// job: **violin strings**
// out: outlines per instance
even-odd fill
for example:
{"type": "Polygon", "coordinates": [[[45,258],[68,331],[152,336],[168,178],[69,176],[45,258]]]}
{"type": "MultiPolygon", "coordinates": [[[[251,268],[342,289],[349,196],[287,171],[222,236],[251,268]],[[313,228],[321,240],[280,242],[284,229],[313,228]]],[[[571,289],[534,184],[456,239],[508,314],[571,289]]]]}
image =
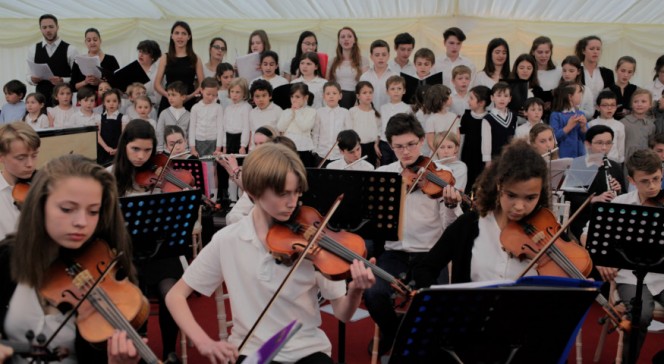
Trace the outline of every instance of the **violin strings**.
{"type": "MultiPolygon", "coordinates": [[[[147,363],[158,363],[159,361],[155,355],[143,341],[141,338],[103,289],[99,287],[95,287],[92,293],[93,297],[89,295],[88,299],[93,306],[114,328],[124,330],[132,341],[140,355],[147,363]],[[102,308],[102,302],[106,306],[102,308]],[[97,295],[100,300],[96,299],[97,295]]],[[[94,284],[87,279],[83,287],[89,289],[94,284]]]]}
{"type": "MultiPolygon", "coordinates": [[[[350,250],[326,235],[322,235],[321,239],[318,243],[320,246],[345,260],[349,263],[356,259],[362,262],[374,272],[378,276],[384,280],[391,283],[397,282],[396,278],[391,275],[379,267],[373,264],[363,257],[350,250]]],[[[302,225],[303,228],[309,228],[303,225],[302,225]]]]}
{"type": "MultiPolygon", "coordinates": [[[[571,278],[584,279],[586,278],[578,269],[562,252],[559,248],[552,244],[547,253],[571,278]]],[[[596,297],[596,301],[611,315],[613,316],[613,312],[608,312],[612,306],[604,296],[600,294],[596,297]]],[[[534,233],[536,231],[533,229],[527,229],[530,234],[534,233]]]]}

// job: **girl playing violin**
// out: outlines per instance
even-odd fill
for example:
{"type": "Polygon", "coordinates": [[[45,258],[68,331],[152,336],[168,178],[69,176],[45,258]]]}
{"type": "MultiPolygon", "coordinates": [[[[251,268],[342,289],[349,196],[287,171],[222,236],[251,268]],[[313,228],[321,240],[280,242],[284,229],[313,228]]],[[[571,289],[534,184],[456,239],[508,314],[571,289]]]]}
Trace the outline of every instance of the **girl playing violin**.
{"type": "MultiPolygon", "coordinates": [[[[135,181],[135,177],[138,172],[152,168],[150,160],[154,157],[157,143],[154,129],[142,120],[135,119],[129,122],[120,137],[115,161],[111,168],[116,180],[120,197],[142,194],[146,192],[147,187],[141,186],[135,181]]],[[[178,331],[177,326],[165,305],[164,299],[168,291],[182,275],[183,271],[182,265],[177,257],[151,260],[137,264],[141,287],[144,291],[157,292],[159,301],[159,322],[161,333],[164,358],[175,351],[178,331]]],[[[181,145],[187,146],[185,142],[176,145],[176,149],[181,145]]],[[[170,140],[166,137],[166,143],[170,140]]],[[[175,136],[180,135],[174,132],[175,136]]]]}
{"type": "MultiPolygon", "coordinates": [[[[0,243],[0,334],[9,340],[27,343],[26,332],[33,331],[35,335],[43,334],[48,338],[65,317],[59,309],[50,305],[42,296],[39,289],[46,279],[46,273],[50,266],[64,252],[71,252],[85,247],[96,239],[103,239],[115,250],[126,253],[120,257],[119,266],[130,279],[135,282],[135,273],[131,261],[131,243],[119,208],[117,191],[113,177],[99,165],[78,155],[67,155],[52,160],[42,168],[33,181],[24,205],[24,211],[19,220],[17,232],[0,243]]],[[[139,359],[135,348],[124,333],[115,333],[107,342],[107,353],[93,349],[80,335],[72,320],[66,324],[51,343],[51,347],[63,347],[69,349],[69,358],[65,359],[65,363],[88,363],[99,362],[122,363],[136,363],[139,359]]],[[[22,363],[28,361],[20,358],[13,358],[14,362],[22,363]]]]}
{"type": "MultiPolygon", "coordinates": [[[[441,270],[452,260],[452,283],[503,279],[516,279],[529,262],[511,258],[502,248],[500,241],[501,231],[512,221],[518,221],[531,214],[537,208],[548,208],[550,203],[550,190],[546,163],[540,155],[523,140],[517,140],[504,148],[502,154],[483,171],[476,183],[476,209],[461,216],[445,230],[443,234],[426,256],[414,269],[414,278],[417,286],[426,287],[435,284],[441,270]]],[[[527,275],[537,274],[532,269],[527,275]]]]}
{"type": "Polygon", "coordinates": [[[290,269],[284,265],[275,263],[266,243],[268,231],[273,224],[290,219],[296,208],[301,193],[307,188],[306,171],[296,152],[282,145],[267,143],[255,149],[244,162],[242,177],[245,190],[253,199],[255,206],[250,214],[237,223],[226,227],[215,234],[212,240],[199,254],[167,296],[167,304],[179,326],[192,341],[201,354],[214,363],[238,363],[238,355],[253,353],[265,340],[294,319],[298,320],[303,326],[283,348],[274,360],[279,362],[300,363],[333,363],[330,357],[331,343],[319,327],[321,322],[317,294],[319,290],[325,298],[330,300],[336,317],[343,321],[348,320],[359,305],[363,291],[375,282],[372,272],[357,261],[352,264],[350,270],[353,279],[347,290],[345,281],[331,281],[321,275],[309,260],[304,260],[293,274],[293,281],[288,283],[283,294],[276,298],[272,307],[239,354],[237,347],[290,269]],[[234,323],[229,341],[221,341],[210,338],[196,321],[186,299],[194,290],[210,297],[222,282],[226,283],[230,295],[234,323]]]}

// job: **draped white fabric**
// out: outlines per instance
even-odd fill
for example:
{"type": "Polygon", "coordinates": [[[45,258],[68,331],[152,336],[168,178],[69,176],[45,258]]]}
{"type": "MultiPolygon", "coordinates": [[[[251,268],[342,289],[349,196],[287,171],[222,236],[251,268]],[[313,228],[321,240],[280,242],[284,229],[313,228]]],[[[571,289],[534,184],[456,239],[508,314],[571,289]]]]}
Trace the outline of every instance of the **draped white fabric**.
{"type": "Polygon", "coordinates": [[[27,70],[26,55],[28,46],[42,40],[36,19],[43,13],[54,13],[60,20],[59,36],[84,52],[83,33],[87,27],[96,27],[102,34],[104,51],[117,57],[122,66],[136,58],[136,45],[142,39],[153,39],[159,42],[163,51],[167,48],[170,28],[175,20],[186,20],[192,27],[195,51],[207,62],[209,39],[219,35],[228,41],[229,50],[225,61],[233,62],[236,56],[247,53],[248,34],[257,29],[266,29],[273,47],[283,59],[292,58],[299,33],[304,30],[312,30],[317,34],[321,51],[334,55],[337,31],[343,26],[352,26],[356,31],[363,54],[368,56],[370,43],[377,39],[386,39],[391,45],[395,34],[408,31],[417,39],[416,48],[429,47],[438,55],[444,54],[442,31],[449,26],[458,26],[464,30],[468,38],[461,52],[472,59],[480,70],[483,66],[486,45],[493,37],[504,37],[510,45],[511,60],[529,50],[532,39],[540,35],[548,35],[554,42],[554,60],[557,64],[567,55],[572,54],[575,42],[584,35],[597,34],[603,39],[604,46],[601,64],[612,69],[620,56],[631,55],[639,61],[633,83],[645,87],[652,80],[655,61],[664,51],[664,8],[659,0],[502,0],[498,1],[478,0],[265,0],[208,0],[186,1],[160,0],[69,0],[55,1],[27,0],[1,0],[0,6],[0,85],[14,78],[24,81],[27,70]]]}

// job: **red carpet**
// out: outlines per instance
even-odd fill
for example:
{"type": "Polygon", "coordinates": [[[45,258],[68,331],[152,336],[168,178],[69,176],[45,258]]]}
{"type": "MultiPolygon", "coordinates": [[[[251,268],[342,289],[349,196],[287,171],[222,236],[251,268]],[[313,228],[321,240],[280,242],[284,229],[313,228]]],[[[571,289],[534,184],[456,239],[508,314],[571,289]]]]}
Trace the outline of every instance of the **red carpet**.
{"type": "MultiPolygon", "coordinates": [[[[370,358],[367,352],[368,343],[373,334],[374,325],[370,318],[348,324],[346,334],[346,364],[370,363],[370,358]]],[[[218,327],[216,316],[216,307],[214,299],[203,297],[191,297],[190,304],[197,320],[211,337],[217,337],[218,327]]],[[[594,353],[602,327],[596,322],[603,312],[598,306],[594,306],[591,311],[583,327],[583,363],[592,363],[594,353]]],[[[664,335],[660,333],[649,333],[642,351],[640,363],[650,363],[653,355],[664,348],[664,335]]],[[[337,360],[337,347],[338,321],[328,314],[323,314],[323,328],[330,338],[333,345],[333,359],[337,360]]],[[[149,345],[158,356],[161,352],[161,340],[158,327],[158,317],[154,315],[149,318],[149,345]]],[[[604,351],[599,363],[614,363],[618,333],[613,333],[608,336],[604,351]]],[[[188,363],[195,364],[209,362],[200,356],[194,347],[188,347],[188,363]]],[[[569,364],[576,363],[576,356],[574,348],[569,357],[569,364]]],[[[178,355],[180,355],[179,343],[178,345],[178,355]]]]}

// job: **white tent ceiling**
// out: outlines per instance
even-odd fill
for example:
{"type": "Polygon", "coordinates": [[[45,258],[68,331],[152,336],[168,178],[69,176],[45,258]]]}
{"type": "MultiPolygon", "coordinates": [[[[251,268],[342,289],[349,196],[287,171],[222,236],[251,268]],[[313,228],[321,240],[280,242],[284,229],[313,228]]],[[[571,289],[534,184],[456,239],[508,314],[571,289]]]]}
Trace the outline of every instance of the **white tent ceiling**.
{"type": "Polygon", "coordinates": [[[536,21],[637,24],[664,24],[664,8],[660,0],[504,0],[497,1],[485,0],[325,0],[201,0],[197,1],[141,0],[130,1],[124,0],[65,0],[59,1],[27,0],[1,0],[0,5],[0,18],[37,18],[46,11],[56,14],[62,19],[73,18],[140,18],[147,19],[200,18],[240,19],[359,19],[458,16],[536,21]]]}
{"type": "Polygon", "coordinates": [[[220,36],[227,40],[229,51],[225,60],[232,63],[236,56],[246,52],[248,35],[255,29],[266,29],[273,47],[284,60],[292,57],[299,32],[306,30],[315,31],[319,42],[319,50],[333,55],[336,44],[336,33],[343,25],[355,28],[363,55],[368,56],[370,42],[382,38],[391,44],[395,34],[408,31],[417,39],[416,48],[429,47],[438,55],[443,53],[442,32],[446,27],[459,26],[469,36],[463,46],[463,54],[472,59],[480,70],[483,66],[486,45],[494,36],[508,40],[513,61],[520,53],[527,52],[533,39],[541,35],[548,35],[554,42],[553,60],[558,64],[567,55],[572,54],[575,42],[584,35],[596,34],[602,37],[604,44],[601,64],[612,69],[617,59],[624,55],[632,55],[639,61],[633,83],[644,86],[652,79],[655,60],[664,52],[664,9],[661,0],[357,0],[76,0],[0,0],[0,85],[15,77],[24,81],[27,70],[25,58],[28,46],[42,40],[37,24],[37,18],[44,13],[52,13],[60,19],[59,36],[84,52],[83,31],[90,27],[97,27],[102,35],[104,51],[117,57],[122,66],[136,58],[136,44],[143,39],[155,39],[163,49],[167,48],[170,28],[175,20],[186,20],[192,27],[195,51],[207,62],[210,38],[220,36]]]}

